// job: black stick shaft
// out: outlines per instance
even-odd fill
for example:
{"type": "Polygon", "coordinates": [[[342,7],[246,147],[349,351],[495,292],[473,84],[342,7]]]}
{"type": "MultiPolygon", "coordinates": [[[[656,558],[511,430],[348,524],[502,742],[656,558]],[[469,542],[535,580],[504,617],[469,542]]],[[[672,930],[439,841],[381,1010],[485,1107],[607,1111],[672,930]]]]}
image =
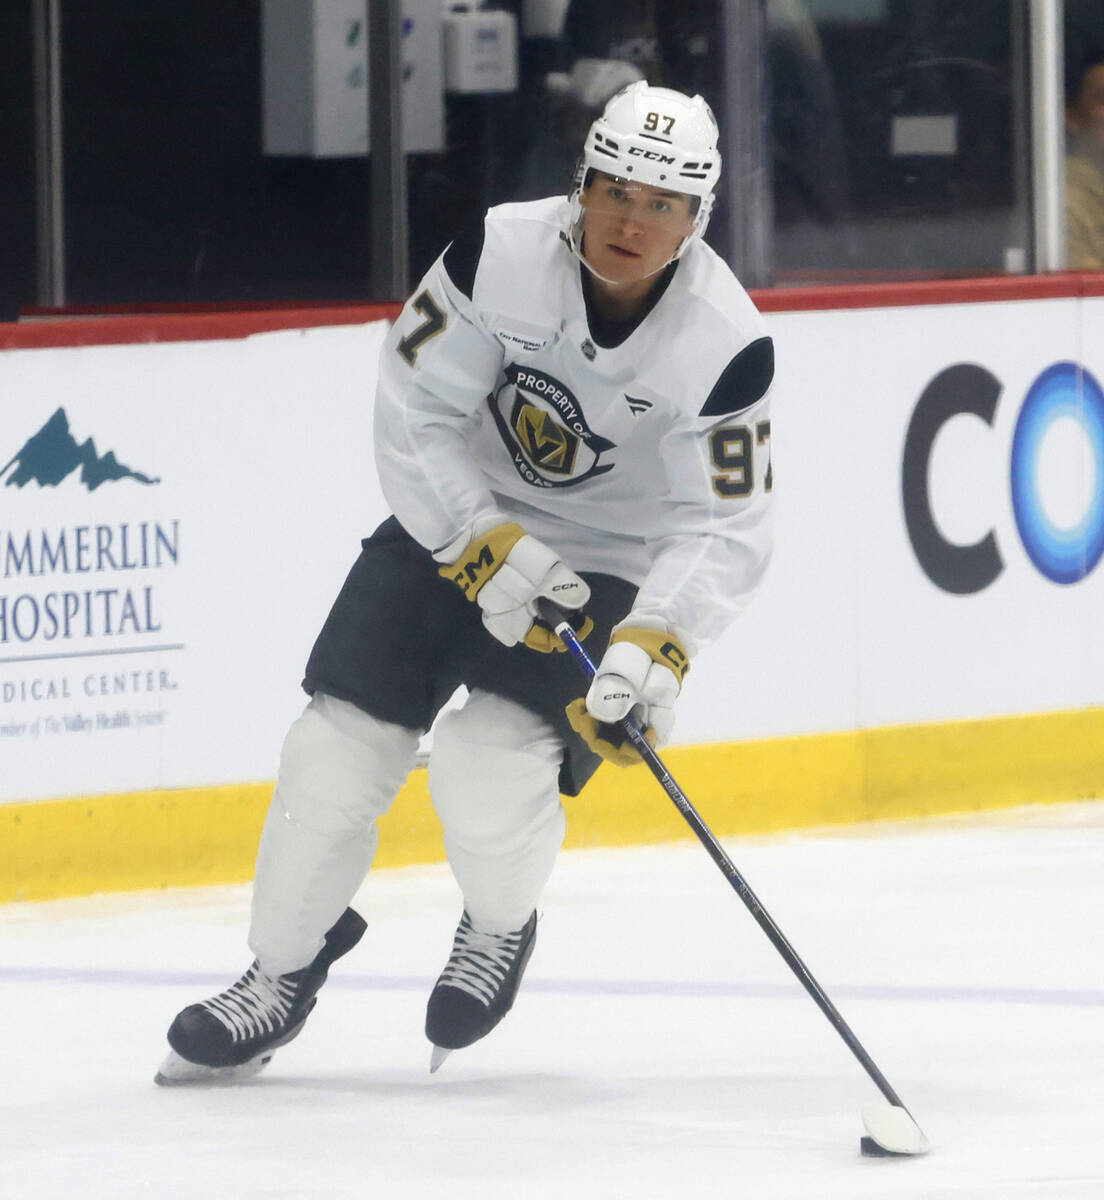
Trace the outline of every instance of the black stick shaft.
{"type": "MultiPolygon", "coordinates": [[[[619,723],[635,748],[771,942],[889,1103],[908,1111],[888,1081],[763,905],[630,716],[619,723]]],[[[542,616],[553,627],[588,680],[596,674],[596,667],[577,637],[571,625],[555,607],[541,600],[542,616]]]]}

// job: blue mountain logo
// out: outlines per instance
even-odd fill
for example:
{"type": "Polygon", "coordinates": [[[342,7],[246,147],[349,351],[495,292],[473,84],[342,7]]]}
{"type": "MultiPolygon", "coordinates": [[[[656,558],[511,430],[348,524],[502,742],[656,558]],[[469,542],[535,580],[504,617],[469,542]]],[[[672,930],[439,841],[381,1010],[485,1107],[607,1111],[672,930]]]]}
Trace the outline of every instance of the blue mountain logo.
{"type": "Polygon", "coordinates": [[[0,471],[0,478],[6,486],[22,487],[33,481],[44,487],[56,487],[79,467],[81,483],[91,492],[105,483],[129,478],[146,485],[157,485],[161,480],[133,470],[118,462],[113,451],[99,455],[91,437],[79,444],[70,431],[68,419],[63,408],[59,408],[39,431],[32,436],[18,452],[0,471]]]}

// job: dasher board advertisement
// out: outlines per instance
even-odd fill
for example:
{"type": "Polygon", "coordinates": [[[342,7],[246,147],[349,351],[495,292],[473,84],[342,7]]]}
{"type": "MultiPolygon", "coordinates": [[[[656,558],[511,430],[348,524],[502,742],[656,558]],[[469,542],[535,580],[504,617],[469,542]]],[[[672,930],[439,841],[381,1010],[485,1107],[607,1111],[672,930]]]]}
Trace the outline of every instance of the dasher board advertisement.
{"type": "MultiPolygon", "coordinates": [[[[0,366],[0,801],[272,780],[284,732],[305,701],[298,684],[311,644],[364,538],[388,514],[373,468],[371,400],[385,323],[264,334],[235,341],[5,351],[0,366]]],[[[725,742],[1082,709],[1104,704],[1104,345],[1104,298],[1066,298],[768,315],[777,357],[770,448],[776,510],[775,555],[761,591],[718,643],[697,655],[677,706],[674,744],[725,742]]]]}
{"type": "Polygon", "coordinates": [[[0,801],[272,778],[283,732],[306,700],[297,687],[310,644],[366,532],[383,512],[372,465],[370,395],[385,325],[279,332],[234,341],[6,352],[0,365],[0,801]]]}
{"type": "Polygon", "coordinates": [[[777,512],[775,557],[760,593],[714,654],[701,654],[679,705],[679,737],[691,726],[697,741],[731,739],[737,726],[750,738],[1076,709],[1104,704],[1104,571],[1100,568],[1104,531],[1104,299],[1068,299],[770,315],[778,365],[772,413],[772,455],[777,512]]]}

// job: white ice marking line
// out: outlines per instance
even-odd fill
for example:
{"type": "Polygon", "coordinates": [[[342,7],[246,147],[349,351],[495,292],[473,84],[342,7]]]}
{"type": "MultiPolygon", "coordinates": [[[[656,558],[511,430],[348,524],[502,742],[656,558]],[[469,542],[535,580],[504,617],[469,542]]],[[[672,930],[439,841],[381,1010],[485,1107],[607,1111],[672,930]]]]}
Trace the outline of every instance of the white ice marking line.
{"type": "MultiPolygon", "coordinates": [[[[1003,987],[854,985],[831,985],[830,994],[847,999],[904,1002],[1007,1004],[1065,1007],[1104,1007],[1104,991],[1089,989],[1051,989],[1003,987]]],[[[531,993],[609,996],[689,997],[693,998],[732,997],[779,999],[804,997],[798,984],[708,981],[542,979],[527,977],[524,990],[531,993]]],[[[110,968],[0,966],[0,983],[69,983],[99,985],[224,987],[228,974],[110,968]]],[[[425,976],[339,975],[330,978],[327,987],[371,991],[422,991],[431,987],[435,979],[425,976]]]]}

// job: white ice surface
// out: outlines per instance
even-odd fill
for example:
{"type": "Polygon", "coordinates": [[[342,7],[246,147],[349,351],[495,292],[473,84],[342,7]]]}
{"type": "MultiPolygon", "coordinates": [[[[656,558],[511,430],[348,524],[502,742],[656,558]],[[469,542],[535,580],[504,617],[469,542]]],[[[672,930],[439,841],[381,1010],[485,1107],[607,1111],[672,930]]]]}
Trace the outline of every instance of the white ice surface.
{"type": "Polygon", "coordinates": [[[371,874],[356,903],[370,923],[362,944],[336,967],[305,1030],[254,1082],[229,1090],[156,1089],[151,1079],[166,1049],[163,1032],[177,1009],[230,983],[246,966],[247,887],[179,891],[0,907],[0,1198],[390,1198],[478,1200],[921,1198],[925,1200],[1102,1200],[1104,1189],[1104,803],[726,843],[736,863],[933,1142],[927,1159],[872,1160],[859,1157],[860,1107],[878,1093],[699,845],[563,854],[545,898],[536,951],[515,1010],[495,1033],[430,1076],[422,1024],[425,998],[450,946],[459,897],[445,867],[371,874]]]}

